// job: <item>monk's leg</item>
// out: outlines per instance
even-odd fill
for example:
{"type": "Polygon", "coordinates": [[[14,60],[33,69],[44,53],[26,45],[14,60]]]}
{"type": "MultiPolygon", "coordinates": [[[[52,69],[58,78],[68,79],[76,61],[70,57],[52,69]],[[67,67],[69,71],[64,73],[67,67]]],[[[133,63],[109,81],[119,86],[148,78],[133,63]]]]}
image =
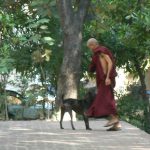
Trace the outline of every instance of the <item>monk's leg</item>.
{"type": "Polygon", "coordinates": [[[119,120],[118,115],[114,114],[112,114],[111,116],[110,114],[110,119],[106,125],[104,126],[107,127],[112,126],[117,123],[119,122],[119,120]]]}
{"type": "Polygon", "coordinates": [[[115,105],[114,95],[113,88],[111,85],[109,89],[111,92],[111,96],[110,96],[112,100],[112,104],[111,102],[112,106],[112,114],[109,115],[110,119],[106,125],[104,126],[106,127],[113,126],[119,124],[119,118],[117,112],[116,103],[115,105]]]}

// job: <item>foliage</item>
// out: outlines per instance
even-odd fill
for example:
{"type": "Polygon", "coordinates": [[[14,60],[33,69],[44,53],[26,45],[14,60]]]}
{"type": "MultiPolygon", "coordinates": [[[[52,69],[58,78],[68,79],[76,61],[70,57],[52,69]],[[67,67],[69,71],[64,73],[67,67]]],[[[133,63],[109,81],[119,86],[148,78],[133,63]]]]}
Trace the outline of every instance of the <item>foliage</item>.
{"type": "Polygon", "coordinates": [[[91,20],[91,24],[90,25],[89,22],[85,28],[91,36],[97,37],[101,43],[102,43],[109,47],[114,53],[116,57],[117,65],[118,67],[125,66],[126,70],[137,75],[137,70],[136,72],[134,64],[135,62],[135,58],[141,64],[141,68],[143,71],[147,68],[149,52],[150,44],[148,39],[150,38],[150,33],[149,35],[150,29],[150,17],[148,1],[146,0],[138,3],[138,2],[134,0],[130,1],[126,0],[121,1],[117,0],[110,0],[112,1],[106,0],[108,1],[99,1],[95,2],[96,4],[92,6],[95,16],[93,20],[91,20]]]}
{"type": "Polygon", "coordinates": [[[11,47],[10,43],[12,40],[12,36],[9,36],[12,34],[14,25],[13,21],[14,21],[10,14],[0,11],[0,25],[1,29],[0,36],[0,83],[1,81],[0,86],[1,86],[0,89],[1,94],[0,97],[0,107],[2,112],[0,113],[4,114],[5,118],[8,119],[7,104],[6,95],[5,90],[4,90],[6,86],[9,73],[14,69],[14,59],[13,59],[10,57],[11,51],[10,52],[11,47]],[[5,92],[2,92],[3,91],[5,92]]]}
{"type": "MultiPolygon", "coordinates": [[[[46,56],[46,60],[43,64],[44,69],[48,79],[49,80],[53,83],[57,82],[55,81],[57,77],[55,72],[58,72],[59,65],[61,62],[61,60],[59,56],[62,54],[60,46],[61,38],[59,27],[59,21],[57,17],[53,17],[57,15],[52,16],[52,12],[56,11],[56,9],[54,9],[54,2],[46,1],[25,1],[13,2],[8,0],[8,5],[5,5],[5,3],[1,2],[2,9],[2,13],[5,13],[11,16],[11,21],[13,25],[14,26],[10,29],[14,30],[8,34],[4,32],[1,33],[5,34],[11,38],[9,39],[4,36],[3,35],[3,39],[9,41],[8,45],[11,52],[10,58],[11,57],[14,61],[15,67],[17,72],[20,72],[25,75],[30,74],[33,76],[39,74],[41,74],[41,70],[39,65],[34,63],[36,61],[32,59],[32,54],[36,51],[40,51],[41,54],[45,54],[49,51],[51,50],[52,54],[51,60],[50,59],[46,56]],[[53,64],[52,66],[51,61],[57,63],[57,69],[53,64]],[[42,5],[44,7],[41,7],[41,3],[42,5]],[[12,41],[11,43],[9,42],[12,41]]],[[[11,25],[9,20],[9,23],[6,19],[7,25],[11,25]]],[[[8,32],[7,28],[6,31],[8,32]]]]}
{"type": "Polygon", "coordinates": [[[13,65],[14,61],[10,56],[11,50],[10,52],[11,47],[10,43],[12,40],[12,35],[11,35],[13,31],[14,24],[13,21],[14,21],[12,17],[7,13],[0,11],[0,20],[1,24],[0,25],[1,29],[0,38],[0,74],[7,74],[13,69],[13,65]]]}
{"type": "Polygon", "coordinates": [[[121,118],[126,121],[140,128],[144,129],[144,105],[142,100],[135,99],[135,97],[131,95],[125,95],[119,100],[118,105],[118,110],[121,118]]]}
{"type": "Polygon", "coordinates": [[[137,85],[133,85],[131,86],[130,87],[129,93],[125,95],[121,95],[118,100],[117,107],[118,105],[118,112],[121,118],[122,119],[142,129],[145,129],[144,122],[145,122],[144,117],[145,102],[144,104],[139,93],[139,91],[140,87],[137,85]]]}

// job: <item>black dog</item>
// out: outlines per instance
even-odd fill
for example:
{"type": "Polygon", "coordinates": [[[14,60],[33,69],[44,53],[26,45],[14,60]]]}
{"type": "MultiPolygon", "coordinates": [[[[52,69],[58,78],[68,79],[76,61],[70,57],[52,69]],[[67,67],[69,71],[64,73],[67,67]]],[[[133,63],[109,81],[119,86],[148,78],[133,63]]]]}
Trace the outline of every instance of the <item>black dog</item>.
{"type": "Polygon", "coordinates": [[[64,129],[62,125],[62,123],[65,112],[68,112],[70,114],[71,120],[71,125],[73,130],[75,130],[75,128],[73,124],[72,115],[72,110],[76,112],[77,113],[82,115],[85,123],[86,129],[87,130],[91,130],[91,128],[89,126],[89,122],[88,118],[85,114],[85,113],[91,105],[95,97],[96,93],[95,94],[95,89],[91,89],[93,90],[88,91],[84,99],[83,100],[71,99],[65,99],[64,98],[63,103],[61,107],[61,113],[60,128],[63,129],[64,129]]]}

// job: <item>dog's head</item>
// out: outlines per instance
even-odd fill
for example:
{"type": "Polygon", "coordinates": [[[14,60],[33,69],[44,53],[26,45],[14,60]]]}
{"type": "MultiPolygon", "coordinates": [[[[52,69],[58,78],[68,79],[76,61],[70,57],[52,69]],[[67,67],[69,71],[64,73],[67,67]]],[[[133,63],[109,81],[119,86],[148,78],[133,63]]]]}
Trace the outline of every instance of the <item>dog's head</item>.
{"type": "Polygon", "coordinates": [[[96,88],[92,88],[88,90],[85,96],[85,99],[88,104],[91,105],[91,104],[95,98],[96,94],[96,88]]]}

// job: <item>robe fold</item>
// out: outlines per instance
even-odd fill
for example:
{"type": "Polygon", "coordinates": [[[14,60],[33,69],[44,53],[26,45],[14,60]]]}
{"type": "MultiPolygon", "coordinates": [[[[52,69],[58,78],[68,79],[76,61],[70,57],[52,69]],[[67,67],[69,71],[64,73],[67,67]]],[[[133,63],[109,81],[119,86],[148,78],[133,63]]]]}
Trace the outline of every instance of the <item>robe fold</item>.
{"type": "Polygon", "coordinates": [[[97,48],[93,50],[94,52],[93,56],[92,57],[92,61],[89,68],[89,71],[94,73],[95,71],[96,73],[97,93],[96,97],[92,104],[90,108],[88,109],[87,114],[90,117],[100,117],[112,115],[116,115],[117,114],[116,105],[114,97],[113,89],[115,85],[115,78],[117,75],[115,65],[115,61],[111,52],[107,48],[102,46],[98,46],[97,48]],[[110,73],[111,85],[107,85],[106,87],[105,83],[106,75],[105,75],[100,62],[100,54],[102,53],[108,55],[112,61],[113,65],[110,73]]]}

